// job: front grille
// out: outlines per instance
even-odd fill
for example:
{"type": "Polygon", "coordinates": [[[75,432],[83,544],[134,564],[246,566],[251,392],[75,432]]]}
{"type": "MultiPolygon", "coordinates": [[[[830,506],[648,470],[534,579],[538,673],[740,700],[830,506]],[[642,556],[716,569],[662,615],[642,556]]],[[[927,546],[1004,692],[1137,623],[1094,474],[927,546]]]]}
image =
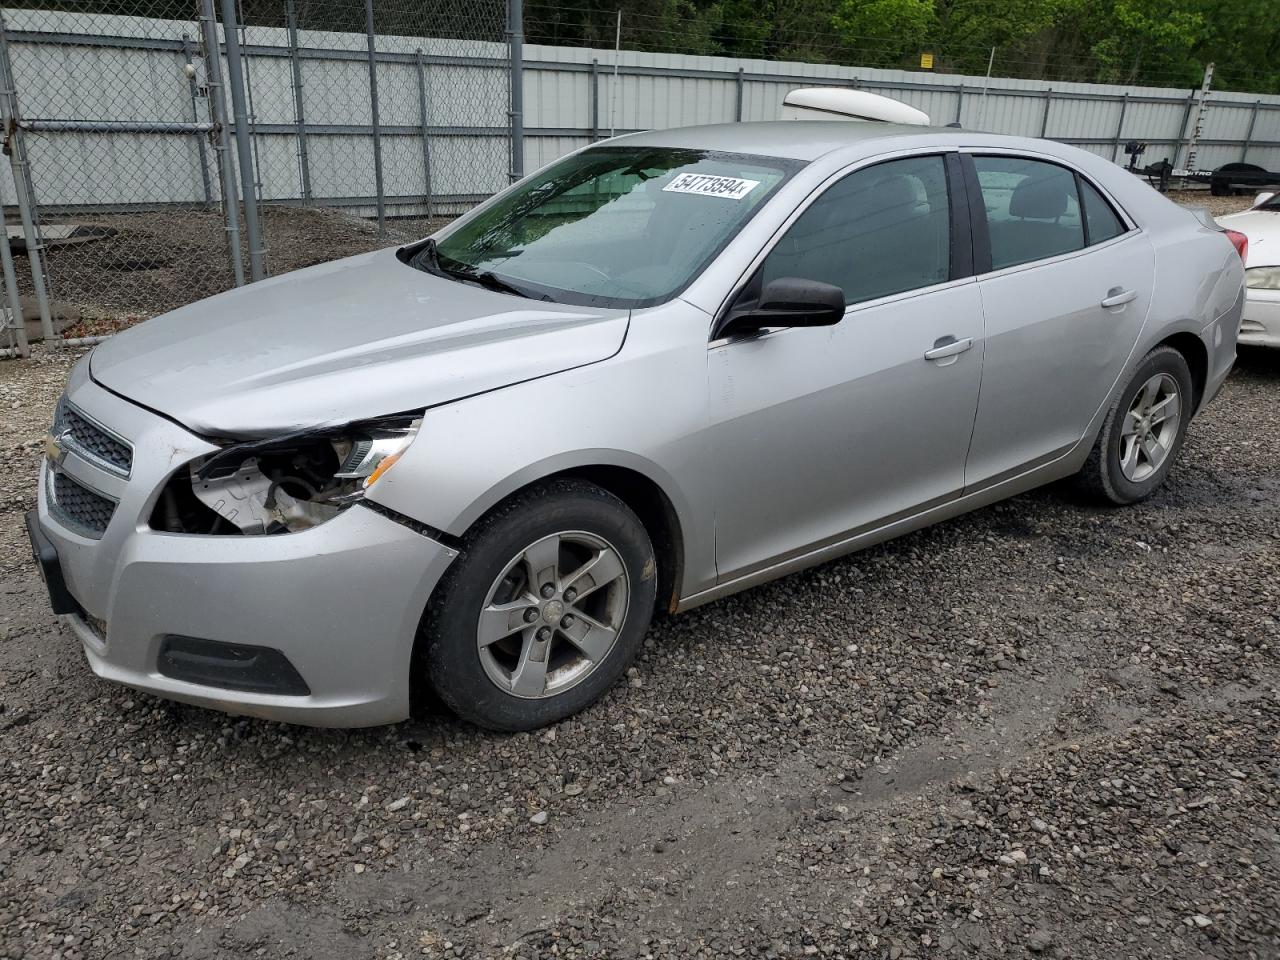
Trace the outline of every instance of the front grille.
{"type": "Polygon", "coordinates": [[[116,506],[114,501],[89,489],[59,470],[52,470],[50,480],[50,508],[58,519],[88,536],[95,538],[101,537],[105,531],[116,506]]]}
{"type": "Polygon", "coordinates": [[[131,470],[132,450],[128,444],[89,419],[63,399],[59,404],[55,416],[54,433],[59,436],[67,447],[102,466],[127,476],[131,470]]]}

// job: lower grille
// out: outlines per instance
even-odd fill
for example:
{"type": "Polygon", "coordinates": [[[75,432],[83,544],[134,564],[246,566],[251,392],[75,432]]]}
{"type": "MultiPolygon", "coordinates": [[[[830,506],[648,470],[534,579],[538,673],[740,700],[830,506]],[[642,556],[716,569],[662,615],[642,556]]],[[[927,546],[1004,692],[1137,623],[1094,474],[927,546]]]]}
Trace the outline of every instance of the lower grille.
{"type": "Polygon", "coordinates": [[[114,501],[84,486],[60,470],[53,469],[51,473],[49,487],[51,512],[61,521],[81,533],[95,539],[100,538],[105,531],[117,505],[114,501]]]}

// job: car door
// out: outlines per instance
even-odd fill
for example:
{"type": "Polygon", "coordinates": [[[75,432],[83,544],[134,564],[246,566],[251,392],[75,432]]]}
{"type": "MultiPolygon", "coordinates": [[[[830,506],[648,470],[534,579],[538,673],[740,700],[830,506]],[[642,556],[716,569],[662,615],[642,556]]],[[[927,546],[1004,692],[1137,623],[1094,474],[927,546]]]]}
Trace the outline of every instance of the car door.
{"type": "Polygon", "coordinates": [[[986,323],[986,344],[981,395],[966,472],[966,487],[974,490],[1060,457],[1080,441],[1098,409],[1105,403],[1135,345],[1150,304],[1154,267],[1154,248],[1085,176],[1049,159],[1007,154],[974,154],[964,159],[974,222],[974,254],[986,323]]]}
{"type": "Polygon", "coordinates": [[[716,513],[717,569],[723,583],[959,495],[979,390],[984,336],[980,299],[972,277],[963,182],[957,153],[908,156],[857,169],[832,183],[792,221],[752,274],[752,283],[795,276],[841,286],[848,309],[834,327],[779,329],[749,338],[712,341],[709,350],[709,383],[714,465],[720,479],[716,513]]]}

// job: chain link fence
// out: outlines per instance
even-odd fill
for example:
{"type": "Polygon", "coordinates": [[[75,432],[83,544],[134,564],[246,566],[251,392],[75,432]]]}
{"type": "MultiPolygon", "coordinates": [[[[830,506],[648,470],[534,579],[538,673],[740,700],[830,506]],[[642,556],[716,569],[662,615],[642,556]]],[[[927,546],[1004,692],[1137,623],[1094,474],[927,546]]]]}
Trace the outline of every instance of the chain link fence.
{"type": "MultiPolygon", "coordinates": [[[[10,122],[6,147],[13,155],[13,183],[3,183],[5,205],[22,199],[32,226],[17,243],[18,261],[41,259],[48,303],[35,305],[45,335],[74,336],[101,333],[227,288],[233,281],[220,208],[222,200],[207,87],[194,67],[201,59],[200,24],[188,3],[154,0],[133,5],[135,16],[104,15],[79,0],[60,0],[57,5],[38,9],[5,9],[0,64],[6,74],[10,122]]],[[[36,298],[40,270],[19,270],[19,289],[28,299],[36,298]]]]}
{"type": "Polygon", "coordinates": [[[341,0],[281,0],[278,11],[248,10],[242,37],[258,190],[268,212],[265,234],[271,270],[308,259],[293,247],[309,239],[294,227],[313,219],[297,212],[324,209],[365,220],[378,235],[398,239],[420,236],[502,188],[508,183],[510,145],[509,106],[510,64],[505,7],[485,0],[447,4],[441,0],[382,0],[355,4],[341,0]]]}
{"type": "Polygon", "coordinates": [[[2,355],[21,355],[40,336],[82,342],[248,281],[423,235],[509,183],[510,151],[508,14],[504,0],[370,0],[260,0],[42,0],[39,9],[0,7],[0,95],[11,176],[0,176],[0,200],[4,207],[2,355]]]}

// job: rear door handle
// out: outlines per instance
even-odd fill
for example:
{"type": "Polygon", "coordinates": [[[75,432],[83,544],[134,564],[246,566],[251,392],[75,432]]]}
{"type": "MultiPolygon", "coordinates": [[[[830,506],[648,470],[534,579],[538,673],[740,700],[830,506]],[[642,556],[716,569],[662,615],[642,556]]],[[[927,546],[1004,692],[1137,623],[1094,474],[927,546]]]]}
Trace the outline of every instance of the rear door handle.
{"type": "Polygon", "coordinates": [[[948,335],[936,341],[934,347],[926,351],[923,356],[926,360],[933,361],[954,357],[970,349],[973,344],[973,338],[958,339],[948,335]]]}
{"type": "Polygon", "coordinates": [[[1108,291],[1108,295],[1101,301],[1101,306],[1105,308],[1121,306],[1137,298],[1137,290],[1126,290],[1116,287],[1108,291]]]}

